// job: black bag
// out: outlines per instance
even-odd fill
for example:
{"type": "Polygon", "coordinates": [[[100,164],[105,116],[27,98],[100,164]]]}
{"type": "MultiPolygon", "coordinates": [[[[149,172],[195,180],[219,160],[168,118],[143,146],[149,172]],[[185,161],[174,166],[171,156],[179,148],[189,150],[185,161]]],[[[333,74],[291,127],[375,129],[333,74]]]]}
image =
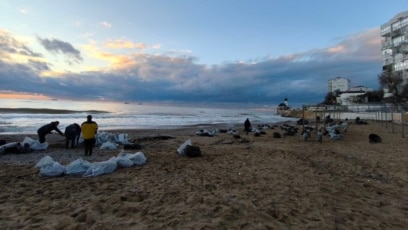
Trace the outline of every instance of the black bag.
{"type": "Polygon", "coordinates": [[[375,134],[369,134],[368,139],[369,137],[369,143],[381,143],[382,141],[382,139],[379,135],[375,134]]]}
{"type": "Polygon", "coordinates": [[[197,157],[202,156],[201,153],[200,147],[196,146],[187,145],[185,149],[185,152],[186,156],[191,157],[197,157]]]}
{"type": "Polygon", "coordinates": [[[130,143],[128,144],[124,144],[123,149],[126,150],[138,150],[142,149],[142,146],[138,144],[134,143],[130,143]]]}

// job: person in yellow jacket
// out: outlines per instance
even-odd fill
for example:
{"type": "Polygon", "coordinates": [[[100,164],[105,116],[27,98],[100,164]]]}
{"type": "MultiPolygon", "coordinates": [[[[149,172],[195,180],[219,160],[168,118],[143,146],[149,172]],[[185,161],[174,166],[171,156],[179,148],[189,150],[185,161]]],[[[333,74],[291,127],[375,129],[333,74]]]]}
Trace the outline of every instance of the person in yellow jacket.
{"type": "Polygon", "coordinates": [[[84,140],[85,152],[85,156],[91,156],[92,154],[93,147],[95,143],[95,139],[98,127],[97,123],[92,120],[92,116],[90,115],[87,116],[87,121],[83,122],[81,126],[81,129],[82,137],[84,140]]]}

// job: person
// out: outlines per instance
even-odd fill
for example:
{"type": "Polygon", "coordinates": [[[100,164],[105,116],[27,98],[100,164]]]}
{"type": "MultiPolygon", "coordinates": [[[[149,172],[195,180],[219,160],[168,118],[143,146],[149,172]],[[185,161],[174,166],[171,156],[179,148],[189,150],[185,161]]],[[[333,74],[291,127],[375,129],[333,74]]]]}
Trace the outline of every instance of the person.
{"type": "Polygon", "coordinates": [[[330,115],[327,115],[325,118],[325,122],[323,123],[328,124],[329,124],[331,119],[330,115]]]}
{"type": "Polygon", "coordinates": [[[39,141],[40,143],[44,143],[46,140],[45,136],[55,130],[58,133],[63,136],[65,135],[59,130],[57,126],[59,125],[59,121],[54,121],[48,124],[44,125],[37,130],[38,138],[39,136],[39,141]]]}
{"type": "Polygon", "coordinates": [[[346,118],[344,122],[343,121],[341,125],[343,128],[343,132],[347,132],[348,126],[349,128],[348,118],[346,118]]]}
{"type": "Polygon", "coordinates": [[[73,148],[77,147],[78,143],[81,133],[81,128],[77,123],[73,123],[73,124],[67,126],[65,130],[66,144],[66,148],[73,148]]]}
{"type": "Polygon", "coordinates": [[[249,131],[250,133],[251,125],[251,124],[248,118],[247,118],[244,123],[244,130],[246,133],[247,135],[249,131]]]}
{"type": "Polygon", "coordinates": [[[95,143],[95,139],[98,127],[97,123],[92,120],[92,115],[88,115],[87,117],[87,121],[83,122],[81,125],[82,138],[84,139],[85,156],[90,156],[92,155],[93,147],[95,143]]]}

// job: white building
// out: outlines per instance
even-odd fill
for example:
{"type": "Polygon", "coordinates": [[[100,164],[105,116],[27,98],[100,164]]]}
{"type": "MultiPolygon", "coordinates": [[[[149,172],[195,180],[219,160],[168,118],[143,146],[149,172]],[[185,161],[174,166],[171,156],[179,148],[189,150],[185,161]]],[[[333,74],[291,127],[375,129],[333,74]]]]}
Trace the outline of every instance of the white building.
{"type": "Polygon", "coordinates": [[[349,80],[345,78],[339,77],[335,77],[337,78],[330,79],[328,82],[328,90],[329,92],[333,92],[337,91],[342,92],[348,91],[350,87],[350,80],[349,80]]]}
{"type": "Polygon", "coordinates": [[[349,87],[351,88],[347,91],[352,92],[369,92],[374,91],[374,89],[369,87],[361,86],[356,86],[352,87],[349,87]]]}
{"type": "Polygon", "coordinates": [[[359,95],[363,95],[367,92],[363,92],[361,91],[359,92],[349,92],[343,93],[338,97],[336,99],[338,104],[341,105],[353,105],[357,99],[359,95]]]}
{"type": "MultiPolygon", "coordinates": [[[[363,86],[353,86],[355,87],[350,87],[350,89],[341,93],[337,98],[337,103],[340,105],[351,105],[355,104],[356,101],[358,101],[358,96],[366,94],[368,92],[375,91],[372,88],[363,86]]],[[[368,98],[364,99],[367,100],[367,99],[368,98]]]]}

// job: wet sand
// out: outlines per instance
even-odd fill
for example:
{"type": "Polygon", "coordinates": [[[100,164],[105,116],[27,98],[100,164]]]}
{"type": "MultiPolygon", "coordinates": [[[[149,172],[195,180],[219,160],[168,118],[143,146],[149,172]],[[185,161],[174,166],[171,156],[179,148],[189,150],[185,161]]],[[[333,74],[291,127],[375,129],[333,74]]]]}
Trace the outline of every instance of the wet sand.
{"type": "MultiPolygon", "coordinates": [[[[116,133],[127,133],[130,140],[140,140],[141,150],[147,157],[147,164],[130,168],[119,169],[111,174],[94,177],[79,177],[65,176],[53,178],[45,178],[38,175],[40,169],[33,167],[42,156],[49,155],[55,160],[64,164],[81,157],[92,162],[104,160],[117,155],[121,150],[99,150],[96,146],[93,157],[84,158],[82,145],[76,149],[64,149],[64,138],[56,135],[48,137],[49,149],[28,154],[10,154],[0,156],[1,167],[0,172],[0,225],[2,229],[310,229],[405,229],[408,225],[408,139],[381,124],[371,122],[367,125],[351,125],[341,140],[331,140],[325,135],[322,143],[317,142],[315,133],[306,143],[297,135],[273,139],[273,132],[282,132],[278,128],[265,130],[266,134],[257,137],[250,133],[246,135],[239,126],[240,139],[224,132],[212,137],[194,135],[198,128],[163,130],[121,130],[116,133]],[[181,157],[176,150],[187,139],[191,139],[193,145],[200,147],[203,156],[196,158],[181,157]],[[383,142],[376,144],[369,143],[368,136],[371,132],[382,136],[383,142]],[[165,140],[143,138],[164,135],[175,137],[165,140]]],[[[11,135],[0,137],[8,141],[22,141],[25,136],[11,135]]]]}

